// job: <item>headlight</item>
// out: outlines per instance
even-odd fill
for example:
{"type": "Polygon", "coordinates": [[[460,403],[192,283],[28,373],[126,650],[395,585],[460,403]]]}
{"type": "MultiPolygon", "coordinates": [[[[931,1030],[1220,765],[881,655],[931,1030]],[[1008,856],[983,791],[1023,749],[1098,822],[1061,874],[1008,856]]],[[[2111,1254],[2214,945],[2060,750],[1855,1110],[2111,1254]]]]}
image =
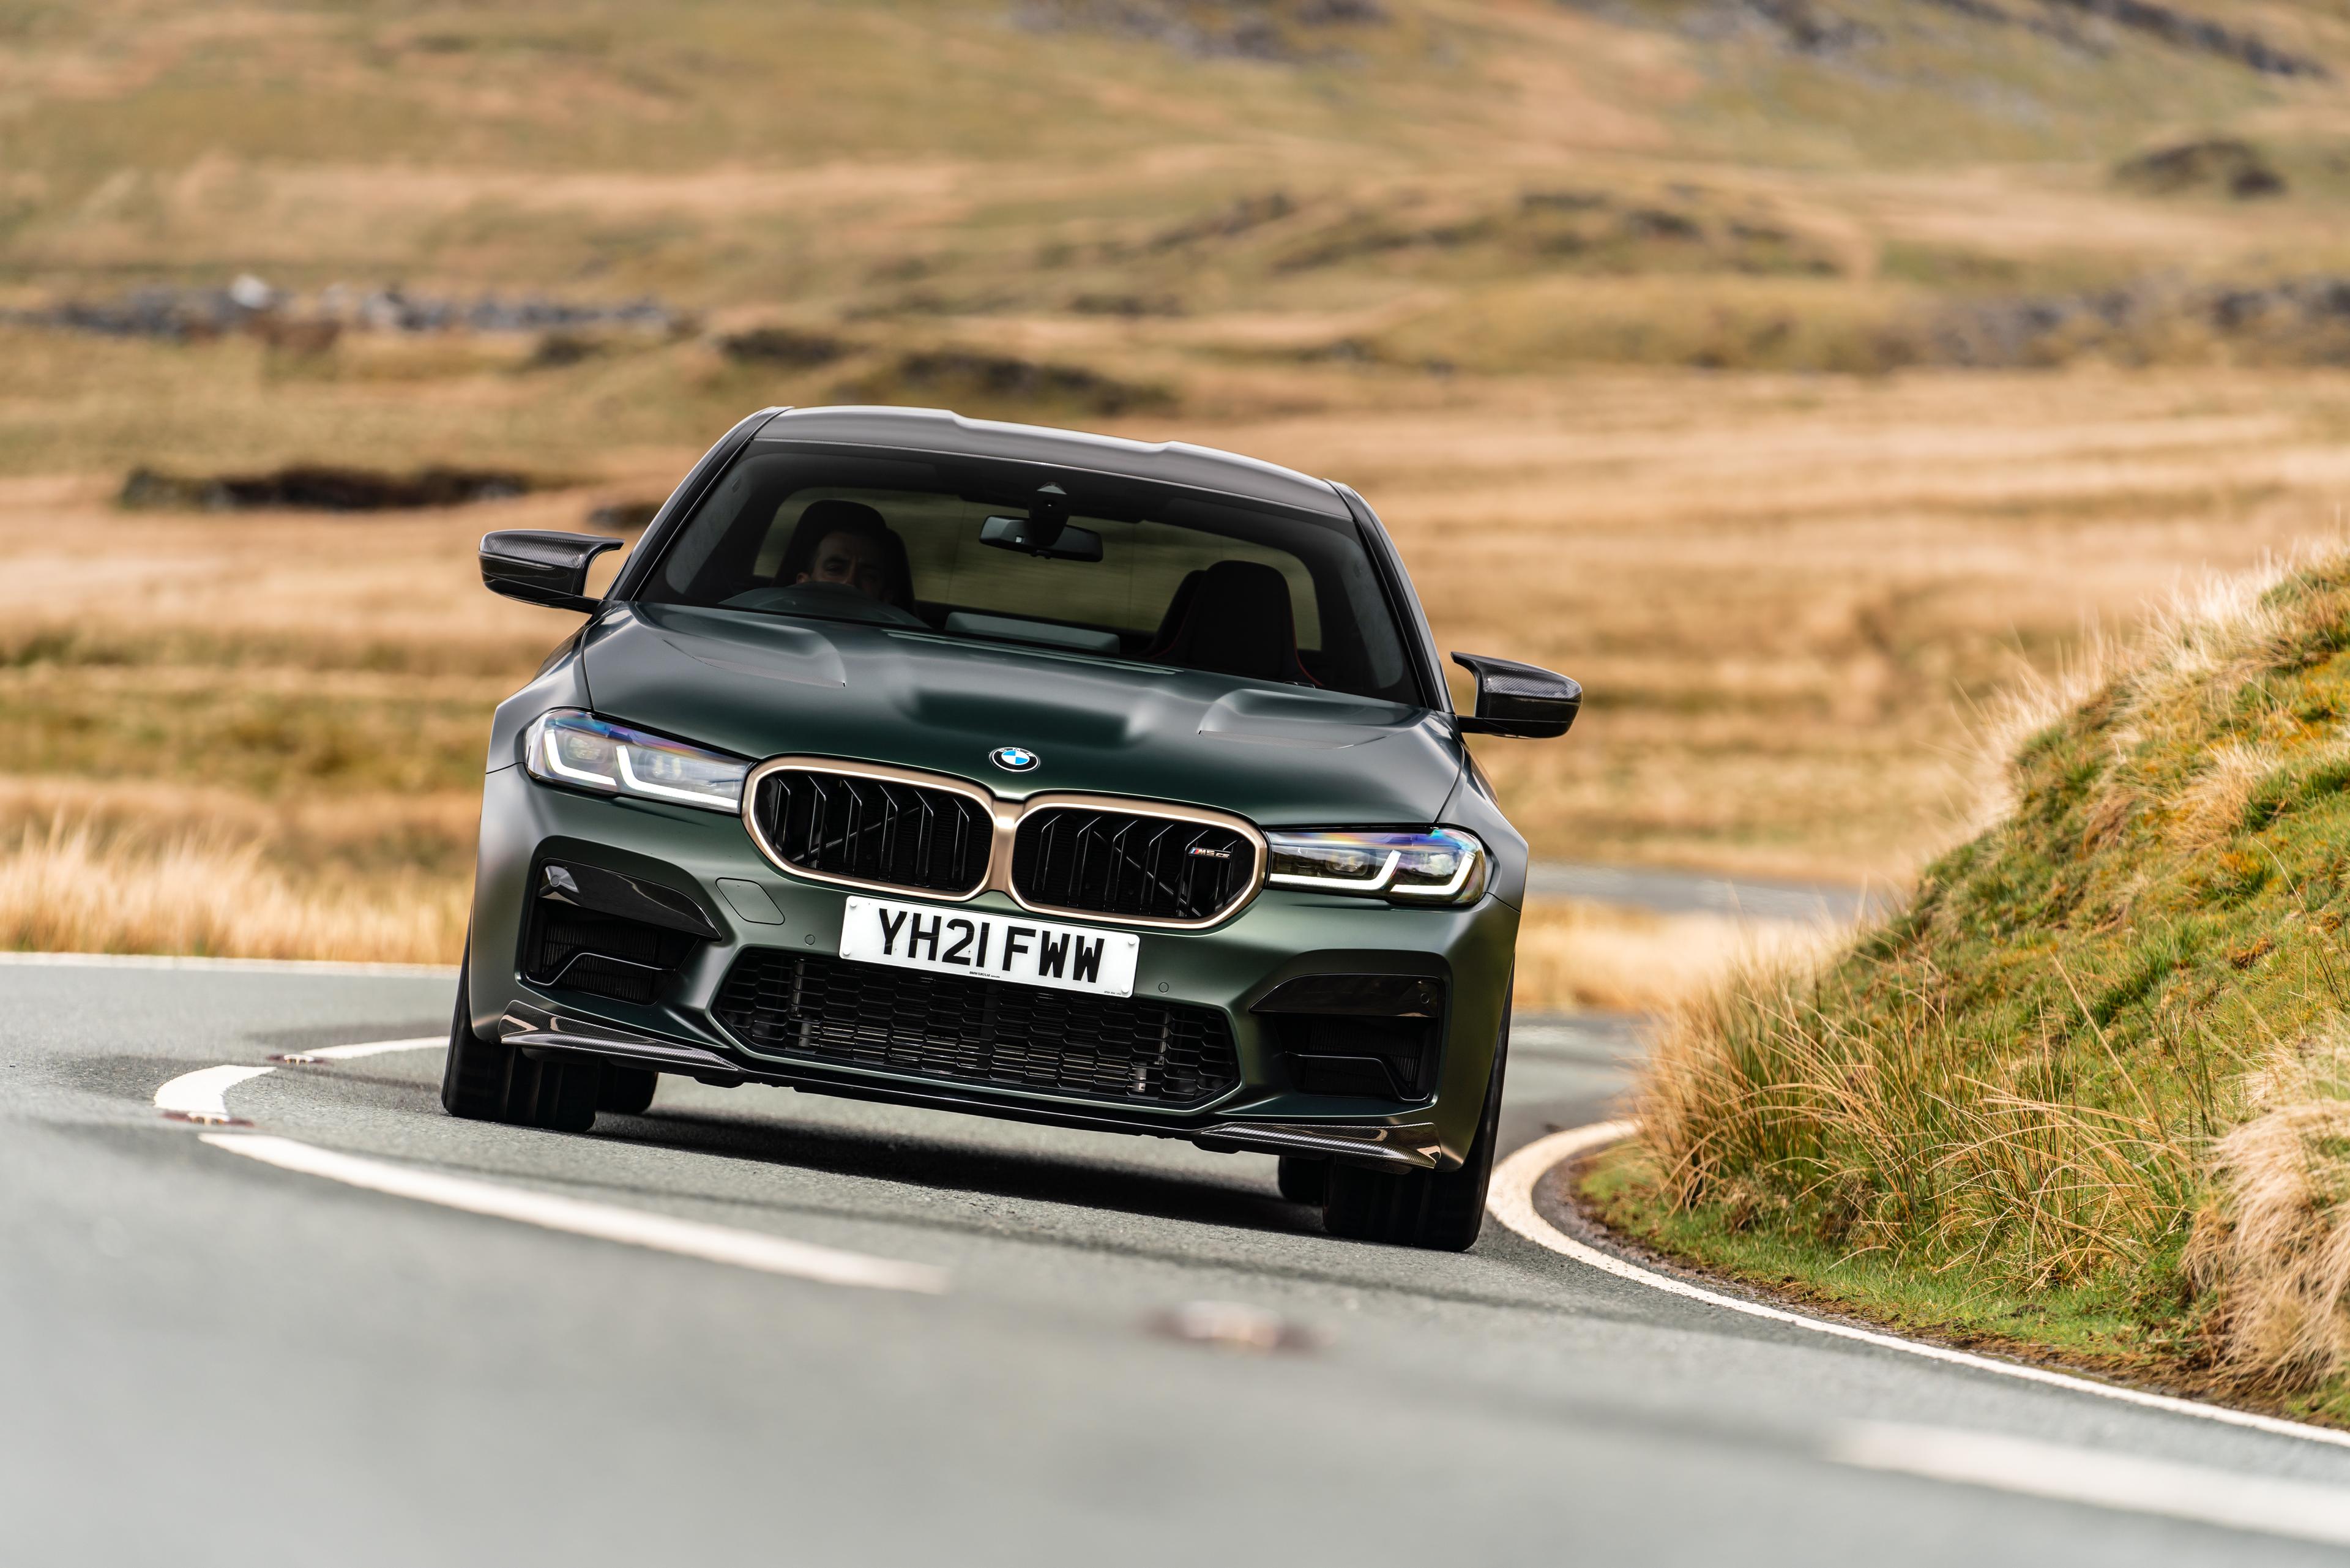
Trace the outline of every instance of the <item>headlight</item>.
{"type": "Polygon", "coordinates": [[[1469,833],[1441,827],[1430,833],[1340,831],[1266,834],[1270,857],[1268,885],[1434,903],[1469,903],[1482,896],[1486,876],[1486,856],[1482,845],[1469,833]]]}
{"type": "Polygon", "coordinates": [[[751,764],[741,759],[641,732],[577,710],[556,710],[536,719],[525,737],[525,765],[532,776],[545,783],[600,794],[663,801],[731,813],[739,811],[743,782],[751,764]]]}

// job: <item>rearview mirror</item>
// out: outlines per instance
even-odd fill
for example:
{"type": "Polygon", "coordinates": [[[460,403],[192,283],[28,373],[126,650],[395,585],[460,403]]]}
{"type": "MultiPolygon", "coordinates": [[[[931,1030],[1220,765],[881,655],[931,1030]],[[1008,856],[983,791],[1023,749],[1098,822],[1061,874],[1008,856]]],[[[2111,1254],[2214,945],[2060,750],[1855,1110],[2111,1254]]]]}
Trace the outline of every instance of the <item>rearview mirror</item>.
{"type": "Polygon", "coordinates": [[[992,515],[984,520],[980,537],[983,544],[1029,554],[1042,558],[1097,562],[1104,558],[1100,535],[1076,525],[1042,519],[992,515]]]}
{"type": "Polygon", "coordinates": [[[1477,696],[1474,714],[1457,720],[1462,732],[1527,738],[1554,738],[1566,733],[1578,715],[1583,691],[1577,681],[1537,667],[1495,658],[1454,652],[1451,659],[1476,677],[1477,696]]]}
{"type": "Polygon", "coordinates": [[[527,603],[565,609],[593,611],[600,601],[584,592],[590,565],[600,553],[621,546],[619,539],[547,531],[509,530],[486,534],[480,545],[479,560],[484,584],[493,592],[527,603]]]}

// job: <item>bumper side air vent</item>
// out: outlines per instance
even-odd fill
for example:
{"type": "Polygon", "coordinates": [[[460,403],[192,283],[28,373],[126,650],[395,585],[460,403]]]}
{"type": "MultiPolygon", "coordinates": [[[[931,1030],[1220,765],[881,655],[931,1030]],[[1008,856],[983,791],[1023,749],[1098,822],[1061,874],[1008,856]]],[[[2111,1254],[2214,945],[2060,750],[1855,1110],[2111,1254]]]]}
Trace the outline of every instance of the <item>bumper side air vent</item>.
{"type": "Polygon", "coordinates": [[[532,983],[641,1004],[658,1000],[694,950],[721,934],[691,899],[671,888],[591,866],[550,860],[539,866],[525,935],[524,974],[532,983]]]}
{"type": "Polygon", "coordinates": [[[975,893],[987,875],[993,829],[993,815],[982,799],[954,791],[883,777],[792,766],[770,774],[757,782],[752,817],[768,855],[788,868],[828,879],[961,896],[975,893]]]}
{"type": "Polygon", "coordinates": [[[1282,982],[1251,1009],[1266,1020],[1295,1087],[1303,1093],[1404,1101],[1422,1100],[1434,1092],[1440,1058],[1447,984],[1441,979],[1418,975],[1329,973],[1304,976],[1282,982]]]}
{"type": "Polygon", "coordinates": [[[1198,821],[1087,807],[1070,806],[1038,809],[1020,822],[1014,842],[1012,879],[1020,897],[1035,909],[1190,924],[1210,922],[1229,911],[1253,890],[1258,877],[1258,848],[1248,837],[1228,826],[1198,821]]]}

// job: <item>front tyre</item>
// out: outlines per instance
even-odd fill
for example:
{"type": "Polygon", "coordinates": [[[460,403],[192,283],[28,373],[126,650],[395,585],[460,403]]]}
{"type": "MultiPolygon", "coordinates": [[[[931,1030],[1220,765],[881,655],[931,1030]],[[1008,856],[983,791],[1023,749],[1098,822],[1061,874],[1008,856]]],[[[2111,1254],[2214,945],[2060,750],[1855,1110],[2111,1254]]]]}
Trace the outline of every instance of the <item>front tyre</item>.
{"type": "Polygon", "coordinates": [[[608,1061],[602,1064],[602,1075],[596,1104],[597,1111],[626,1115],[642,1115],[649,1109],[655,1096],[660,1075],[657,1071],[629,1067],[608,1061]]]}
{"type": "Polygon", "coordinates": [[[1318,1205],[1326,1199],[1331,1163],[1327,1158],[1284,1156],[1278,1159],[1277,1184],[1283,1198],[1294,1202],[1318,1205]]]}
{"type": "Polygon", "coordinates": [[[466,945],[467,962],[462,966],[442,1089],[443,1109],[459,1117],[570,1132],[588,1131],[598,1112],[602,1064],[595,1061],[533,1060],[501,1040],[482,1038],[472,1026],[467,972],[470,955],[470,931],[466,945]]]}
{"type": "Polygon", "coordinates": [[[474,1033],[471,1020],[468,977],[470,952],[470,929],[463,956],[441,1095],[445,1112],[467,1119],[502,1121],[512,1064],[518,1054],[500,1041],[483,1038],[474,1033]]]}
{"type": "Polygon", "coordinates": [[[1323,1202],[1324,1223],[1328,1233],[1350,1239],[1440,1251],[1466,1251],[1480,1236],[1498,1137],[1512,1009],[1506,1005],[1478,1129],[1464,1162],[1457,1170],[1388,1171],[1329,1162],[1323,1202]]]}

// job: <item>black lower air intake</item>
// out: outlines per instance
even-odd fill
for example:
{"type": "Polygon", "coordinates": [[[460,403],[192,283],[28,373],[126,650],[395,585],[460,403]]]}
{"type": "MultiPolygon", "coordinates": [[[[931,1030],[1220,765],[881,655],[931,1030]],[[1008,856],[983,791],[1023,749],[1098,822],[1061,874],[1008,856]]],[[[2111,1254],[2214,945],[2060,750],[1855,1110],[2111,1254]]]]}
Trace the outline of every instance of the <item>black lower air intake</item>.
{"type": "Polygon", "coordinates": [[[1101,997],[1006,982],[889,968],[814,953],[751,948],[735,961],[712,1008],[717,1021],[753,1051],[918,1076],[1048,1094],[1181,1107],[1204,1104],[1239,1083],[1239,1064],[1225,1016],[1215,1009],[1154,1000],[1101,997]]]}
{"type": "Polygon", "coordinates": [[[670,888],[577,862],[550,860],[538,867],[525,944],[525,975],[532,983],[643,1004],[659,1000],[693,950],[721,934],[691,898],[670,888]]]}
{"type": "Polygon", "coordinates": [[[1251,1009],[1265,1020],[1295,1088],[1305,1094],[1402,1101],[1422,1100],[1434,1092],[1441,1048],[1447,983],[1440,978],[1408,974],[1329,973],[1302,976],[1281,983],[1251,1009]]]}

